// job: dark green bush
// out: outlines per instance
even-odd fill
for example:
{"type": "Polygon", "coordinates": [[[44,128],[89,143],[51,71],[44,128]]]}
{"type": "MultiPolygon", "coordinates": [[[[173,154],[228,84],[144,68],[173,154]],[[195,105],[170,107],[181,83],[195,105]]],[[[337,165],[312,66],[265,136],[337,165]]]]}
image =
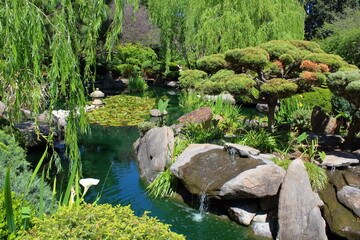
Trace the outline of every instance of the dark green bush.
{"type": "Polygon", "coordinates": [[[235,75],[228,77],[226,82],[225,84],[227,92],[228,90],[231,94],[238,95],[246,95],[252,91],[252,88],[255,84],[254,80],[253,80],[249,77],[243,74],[238,74],[236,75],[235,75]]]}
{"type": "Polygon", "coordinates": [[[332,111],[331,100],[333,96],[333,95],[329,89],[320,88],[318,87],[314,87],[311,92],[307,92],[300,94],[302,95],[296,95],[292,97],[297,98],[302,105],[307,107],[312,110],[315,106],[320,106],[326,113],[330,114],[332,111]]]}
{"type": "Polygon", "coordinates": [[[360,70],[352,70],[354,71],[337,72],[329,75],[328,80],[328,85],[330,90],[336,95],[343,97],[358,107],[360,106],[360,70]]]}
{"type": "Polygon", "coordinates": [[[146,91],[148,88],[148,86],[144,78],[142,77],[137,76],[135,77],[130,77],[129,79],[129,83],[128,87],[131,93],[132,92],[138,92],[142,93],[146,91]]]}
{"type": "Polygon", "coordinates": [[[266,50],[270,56],[271,59],[278,59],[281,55],[286,54],[290,54],[288,53],[294,52],[298,50],[298,48],[294,46],[294,45],[287,41],[279,40],[274,40],[259,45],[259,47],[266,50]]]}
{"type": "Polygon", "coordinates": [[[222,54],[212,54],[214,55],[209,55],[201,58],[197,60],[196,64],[197,66],[197,68],[210,74],[212,74],[226,67],[226,65],[225,56],[222,54]]]}
{"type": "Polygon", "coordinates": [[[197,70],[185,70],[180,73],[179,82],[181,87],[184,88],[194,88],[196,83],[204,81],[207,77],[207,73],[203,71],[197,70]]]}
{"type": "Polygon", "coordinates": [[[221,82],[203,81],[205,82],[200,82],[196,84],[195,85],[195,90],[201,92],[205,94],[215,95],[219,94],[223,92],[225,88],[225,83],[221,82]]]}
{"type": "Polygon", "coordinates": [[[115,67],[120,73],[121,76],[125,78],[135,77],[135,76],[139,75],[139,73],[141,69],[137,65],[127,64],[120,64],[115,67]]]}
{"type": "MultiPolygon", "coordinates": [[[[29,168],[29,164],[26,160],[25,155],[25,151],[20,147],[18,145],[13,137],[0,130],[0,188],[2,189],[4,185],[4,181],[6,173],[6,169],[11,166],[10,176],[11,180],[10,182],[12,191],[15,192],[17,197],[23,196],[26,201],[30,204],[36,208],[38,208],[38,204],[40,200],[40,179],[36,177],[29,188],[28,187],[32,174],[32,172],[29,168]]],[[[49,186],[45,184],[44,191],[44,198],[45,210],[47,213],[50,209],[52,198],[52,193],[49,186]]]]}
{"type": "Polygon", "coordinates": [[[115,48],[115,52],[113,56],[113,58],[121,63],[131,63],[131,61],[136,61],[137,58],[137,63],[142,63],[146,61],[155,61],[157,60],[157,56],[156,54],[151,48],[142,46],[141,44],[136,44],[126,43],[128,44],[117,45],[115,48]],[[133,59],[134,60],[129,60],[129,59],[133,59]]]}
{"type": "Polygon", "coordinates": [[[94,206],[88,205],[82,205],[79,207],[61,207],[56,213],[51,216],[46,217],[42,220],[35,218],[33,221],[34,227],[27,232],[21,239],[151,239],[155,240],[162,239],[185,239],[184,236],[171,232],[168,225],[162,223],[157,219],[146,215],[146,213],[141,217],[135,216],[129,205],[124,207],[120,206],[113,207],[108,204],[94,206]]]}

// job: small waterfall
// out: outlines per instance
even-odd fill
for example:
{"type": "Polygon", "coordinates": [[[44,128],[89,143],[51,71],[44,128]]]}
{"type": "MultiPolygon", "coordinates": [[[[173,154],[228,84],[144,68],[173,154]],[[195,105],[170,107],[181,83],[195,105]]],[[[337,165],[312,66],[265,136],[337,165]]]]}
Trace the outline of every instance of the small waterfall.
{"type": "Polygon", "coordinates": [[[336,168],[337,167],[331,167],[330,173],[331,175],[335,172],[336,168]]]}
{"type": "Polygon", "coordinates": [[[234,163],[235,161],[235,155],[237,152],[238,151],[234,148],[231,148],[227,149],[230,156],[231,162],[234,163]]]}
{"type": "Polygon", "coordinates": [[[204,217],[208,206],[207,201],[207,196],[204,194],[202,194],[199,198],[200,202],[199,211],[199,213],[194,213],[192,219],[195,221],[202,221],[202,220],[204,217]]]}

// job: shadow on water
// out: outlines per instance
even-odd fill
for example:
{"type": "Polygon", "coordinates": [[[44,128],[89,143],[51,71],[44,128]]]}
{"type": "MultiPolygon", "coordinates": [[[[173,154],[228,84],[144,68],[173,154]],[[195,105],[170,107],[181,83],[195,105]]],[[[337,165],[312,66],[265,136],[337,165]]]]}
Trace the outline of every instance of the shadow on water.
{"type": "Polygon", "coordinates": [[[183,234],[189,239],[219,239],[223,240],[232,239],[261,239],[251,236],[249,230],[234,223],[206,213],[200,222],[193,217],[200,212],[191,208],[180,202],[170,199],[153,199],[146,195],[144,183],[139,177],[138,167],[135,155],[132,148],[132,145],[138,137],[138,132],[136,127],[105,127],[93,125],[89,135],[81,136],[80,143],[82,151],[83,173],[84,178],[91,177],[100,179],[100,185],[91,187],[86,197],[86,201],[90,203],[96,199],[96,195],[103,189],[99,203],[109,203],[113,205],[130,205],[137,215],[142,215],[144,211],[150,211],[149,215],[156,217],[165,223],[172,225],[171,229],[176,232],[183,234]]]}

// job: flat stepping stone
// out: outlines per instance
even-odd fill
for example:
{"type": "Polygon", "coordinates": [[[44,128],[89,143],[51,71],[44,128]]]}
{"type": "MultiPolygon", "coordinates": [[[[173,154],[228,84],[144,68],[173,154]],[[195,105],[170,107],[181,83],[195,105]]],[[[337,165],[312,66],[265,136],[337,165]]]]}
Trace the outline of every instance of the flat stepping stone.
{"type": "Polygon", "coordinates": [[[355,165],[359,163],[359,161],[358,157],[354,154],[348,152],[338,151],[336,152],[330,152],[326,155],[324,160],[321,164],[322,166],[331,167],[344,167],[352,165],[355,165]]]}

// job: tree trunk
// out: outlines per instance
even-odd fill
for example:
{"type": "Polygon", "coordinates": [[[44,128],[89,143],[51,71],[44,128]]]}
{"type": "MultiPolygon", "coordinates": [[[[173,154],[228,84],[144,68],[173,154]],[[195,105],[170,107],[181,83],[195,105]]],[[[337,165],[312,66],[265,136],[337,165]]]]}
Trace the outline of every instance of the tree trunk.
{"type": "Polygon", "coordinates": [[[271,132],[273,131],[274,118],[276,106],[277,100],[272,100],[268,102],[268,131],[271,132]]]}
{"type": "Polygon", "coordinates": [[[354,139],[356,135],[360,130],[360,118],[358,118],[354,116],[353,119],[353,120],[348,130],[348,134],[345,141],[345,145],[347,148],[351,148],[354,139]]]}

